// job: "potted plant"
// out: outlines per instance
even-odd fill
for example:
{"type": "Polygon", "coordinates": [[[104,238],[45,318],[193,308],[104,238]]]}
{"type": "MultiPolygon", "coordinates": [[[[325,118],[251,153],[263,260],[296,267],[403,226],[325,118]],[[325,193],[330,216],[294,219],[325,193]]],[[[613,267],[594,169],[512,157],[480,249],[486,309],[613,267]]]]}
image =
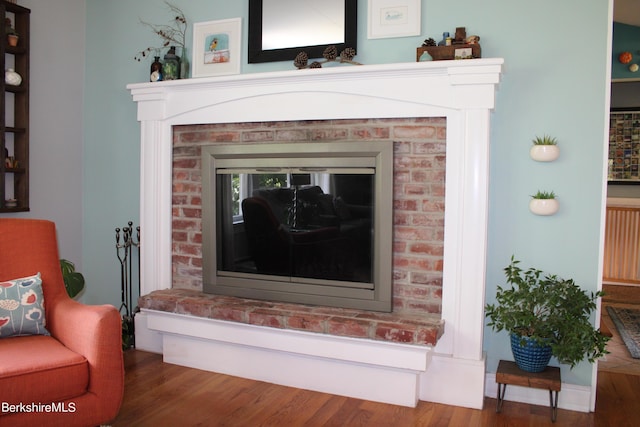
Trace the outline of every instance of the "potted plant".
{"type": "Polygon", "coordinates": [[[537,161],[544,162],[548,162],[556,160],[559,156],[559,149],[557,145],[557,139],[546,135],[542,137],[537,137],[532,141],[533,145],[530,150],[530,154],[531,158],[537,161]]]}
{"type": "Polygon", "coordinates": [[[497,286],[496,303],[485,305],[486,316],[489,320],[488,324],[495,332],[505,330],[511,334],[511,343],[515,361],[521,369],[531,372],[540,372],[546,367],[552,355],[561,363],[569,364],[572,368],[585,358],[591,363],[606,354],[606,343],[610,339],[594,328],[590,321],[590,315],[596,308],[596,300],[604,294],[600,291],[588,293],[582,289],[571,279],[565,280],[553,275],[543,275],[542,271],[532,268],[524,271],[518,266],[519,262],[512,255],[510,265],[504,269],[509,287],[497,286]],[[521,358],[521,353],[528,351],[546,352],[544,360],[538,360],[534,357],[521,358]]]}
{"type": "Polygon", "coordinates": [[[9,18],[5,18],[5,26],[7,39],[7,43],[8,45],[13,47],[17,46],[19,37],[12,25],[11,19],[9,18]]]}
{"type": "Polygon", "coordinates": [[[75,267],[74,263],[65,259],[60,259],[60,264],[62,272],[63,280],[68,294],[71,298],[75,298],[84,288],[85,284],[85,280],[83,275],[79,272],[75,271],[75,267]]]}
{"type": "Polygon", "coordinates": [[[556,213],[559,208],[559,204],[553,191],[550,192],[538,190],[535,194],[531,196],[532,198],[529,204],[529,207],[532,213],[543,216],[552,215],[556,213]]]}

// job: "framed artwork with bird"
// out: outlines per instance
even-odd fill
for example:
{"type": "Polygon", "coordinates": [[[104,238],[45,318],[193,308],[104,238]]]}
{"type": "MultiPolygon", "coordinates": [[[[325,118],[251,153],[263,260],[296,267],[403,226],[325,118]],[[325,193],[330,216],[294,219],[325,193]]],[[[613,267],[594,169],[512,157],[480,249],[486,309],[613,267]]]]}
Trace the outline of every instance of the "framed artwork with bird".
{"type": "Polygon", "coordinates": [[[192,77],[206,77],[235,74],[240,74],[241,42],[241,18],[194,23],[192,63],[192,77]]]}

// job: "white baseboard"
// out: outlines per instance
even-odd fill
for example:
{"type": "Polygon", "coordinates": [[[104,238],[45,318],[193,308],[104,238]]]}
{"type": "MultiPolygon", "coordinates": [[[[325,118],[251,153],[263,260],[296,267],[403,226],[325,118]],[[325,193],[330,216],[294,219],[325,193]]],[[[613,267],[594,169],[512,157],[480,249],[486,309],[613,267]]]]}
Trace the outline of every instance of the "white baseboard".
{"type": "Polygon", "coordinates": [[[485,358],[479,361],[460,359],[445,355],[434,353],[427,371],[421,375],[420,400],[457,406],[467,407],[477,409],[482,409],[484,404],[484,394],[486,365],[485,358]]]}
{"type": "MultiPolygon", "coordinates": [[[[380,402],[415,407],[419,399],[419,376],[427,369],[432,349],[428,347],[333,336],[299,331],[285,330],[149,310],[145,310],[146,327],[151,331],[162,336],[162,351],[165,362],[283,385],[380,402]]],[[[154,343],[151,348],[159,348],[154,343]]]]}
{"type": "MultiPolygon", "coordinates": [[[[580,386],[572,384],[562,383],[560,392],[558,396],[558,408],[582,412],[590,412],[591,402],[591,388],[586,386],[580,386]]],[[[543,406],[549,406],[549,394],[548,390],[508,385],[504,397],[506,406],[511,401],[543,406]]],[[[492,398],[497,398],[497,392],[498,388],[495,379],[495,373],[487,373],[485,395],[492,398]]]]}
{"type": "Polygon", "coordinates": [[[162,334],[156,331],[149,329],[147,323],[148,317],[146,312],[143,311],[138,313],[134,316],[135,328],[135,347],[137,349],[154,353],[162,354],[163,351],[162,346],[162,334]]]}

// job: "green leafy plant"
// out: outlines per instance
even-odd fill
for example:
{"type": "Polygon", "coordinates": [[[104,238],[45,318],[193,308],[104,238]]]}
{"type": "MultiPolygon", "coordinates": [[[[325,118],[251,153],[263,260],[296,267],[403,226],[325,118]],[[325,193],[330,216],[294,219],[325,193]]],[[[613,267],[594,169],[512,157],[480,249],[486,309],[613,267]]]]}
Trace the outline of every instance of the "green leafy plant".
{"type": "Polygon", "coordinates": [[[537,199],[555,199],[556,197],[555,193],[552,191],[550,192],[537,190],[539,191],[530,197],[537,199]]]}
{"type": "Polygon", "coordinates": [[[72,262],[65,259],[60,259],[60,264],[62,272],[63,279],[67,293],[72,298],[76,297],[84,288],[85,284],[85,280],[83,275],[79,272],[75,271],[75,264],[72,262]]]}
{"type": "Polygon", "coordinates": [[[545,136],[541,137],[536,136],[532,141],[534,145],[557,145],[557,139],[553,137],[547,136],[549,135],[543,135],[545,136]]]}
{"type": "Polygon", "coordinates": [[[122,318],[122,349],[126,350],[133,347],[135,339],[134,336],[134,319],[132,316],[128,316],[124,315],[122,318]]]}
{"type": "Polygon", "coordinates": [[[517,335],[529,337],[540,345],[550,345],[554,356],[562,363],[569,364],[572,368],[585,358],[592,363],[607,353],[606,344],[609,339],[594,328],[590,321],[590,315],[596,308],[596,300],[604,294],[600,291],[588,293],[575,284],[572,279],[565,280],[553,275],[543,275],[542,271],[532,268],[524,271],[518,266],[519,262],[512,255],[510,265],[504,269],[509,287],[498,286],[496,296],[496,304],[487,304],[484,310],[489,321],[487,325],[497,332],[504,330],[517,335]]]}
{"type": "Polygon", "coordinates": [[[17,36],[18,34],[12,24],[12,22],[10,18],[5,18],[5,29],[6,35],[15,35],[17,36]]]}

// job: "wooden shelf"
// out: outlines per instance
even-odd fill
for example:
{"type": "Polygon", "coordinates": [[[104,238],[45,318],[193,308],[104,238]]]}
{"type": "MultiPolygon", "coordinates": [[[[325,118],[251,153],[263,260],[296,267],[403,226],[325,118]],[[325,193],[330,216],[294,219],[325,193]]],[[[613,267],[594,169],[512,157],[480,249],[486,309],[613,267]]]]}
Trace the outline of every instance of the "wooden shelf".
{"type": "MultiPolygon", "coordinates": [[[[30,10],[22,6],[4,0],[0,0],[1,15],[10,19],[12,24],[19,36],[18,46],[9,46],[5,38],[0,39],[0,55],[3,69],[13,68],[22,78],[22,82],[19,86],[7,85],[4,80],[0,81],[0,105],[2,109],[0,116],[0,128],[5,129],[0,134],[0,213],[24,212],[29,210],[29,97],[30,83],[29,79],[30,55],[30,10]],[[19,167],[7,167],[6,156],[14,157],[19,167]],[[17,206],[13,207],[6,206],[6,200],[11,198],[17,199],[17,206]]],[[[6,34],[6,24],[5,19],[0,19],[0,34],[6,34]]]]}
{"type": "Polygon", "coordinates": [[[438,46],[418,47],[416,51],[416,61],[420,63],[420,58],[425,51],[428,52],[434,61],[439,60],[446,60],[463,59],[454,57],[457,49],[471,49],[471,54],[473,59],[477,58],[481,58],[481,49],[480,45],[476,43],[477,44],[459,44],[447,46],[438,46]]]}
{"type": "Polygon", "coordinates": [[[496,412],[501,412],[506,388],[508,384],[519,386],[548,390],[549,394],[551,417],[551,421],[555,423],[557,416],[558,395],[561,390],[562,385],[560,368],[556,367],[547,366],[544,371],[536,373],[526,372],[518,368],[517,364],[511,361],[500,360],[496,374],[496,382],[498,385],[497,403],[496,412]]]}

